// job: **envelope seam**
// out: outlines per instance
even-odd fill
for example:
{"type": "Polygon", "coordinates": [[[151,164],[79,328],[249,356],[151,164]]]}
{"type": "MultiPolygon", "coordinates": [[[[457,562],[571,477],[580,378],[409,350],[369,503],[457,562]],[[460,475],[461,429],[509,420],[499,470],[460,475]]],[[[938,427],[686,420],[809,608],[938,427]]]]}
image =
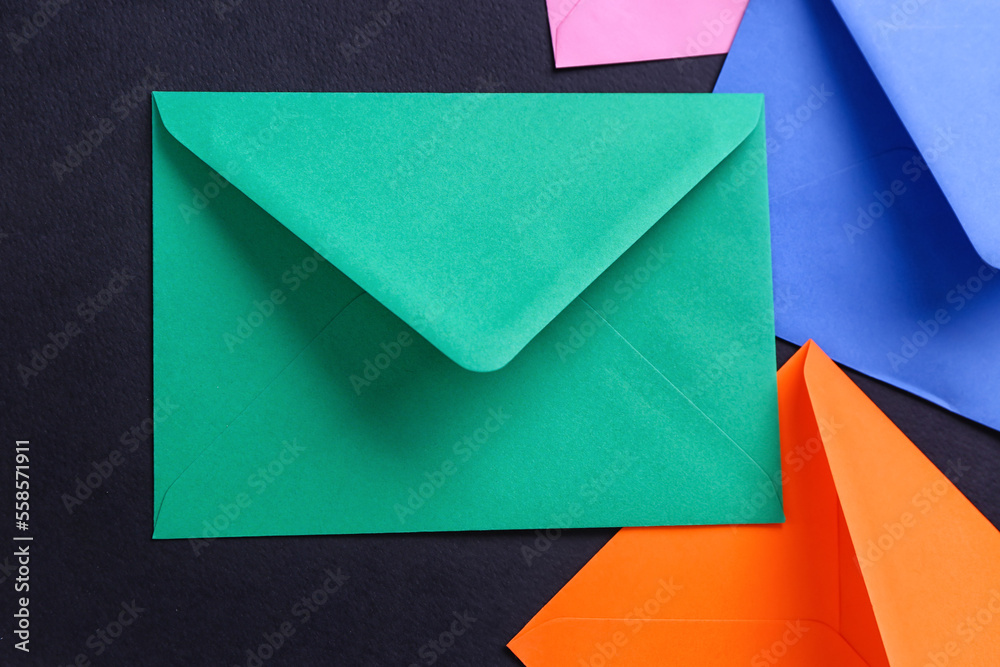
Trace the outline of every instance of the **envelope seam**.
{"type": "Polygon", "coordinates": [[[830,172],[810,181],[795,186],[778,194],[772,194],[770,198],[773,202],[788,195],[813,186],[842,174],[850,171],[862,165],[867,165],[875,159],[888,154],[901,151],[905,152],[910,151],[915,152],[919,155],[919,150],[914,146],[909,147],[896,147],[879,151],[861,160],[856,161],[830,172]]]}
{"type": "MultiPolygon", "coordinates": [[[[836,498],[835,519],[835,535],[837,559],[837,569],[836,573],[837,581],[837,633],[843,626],[844,615],[843,596],[844,578],[842,574],[840,557],[842,544],[839,519],[842,510],[832,467],[829,463],[826,442],[819,424],[820,420],[810,393],[807,372],[807,366],[810,354],[815,346],[814,342],[810,339],[803,347],[805,354],[801,369],[801,381],[805,391],[805,397],[811,417],[810,423],[815,427],[823,448],[823,457],[826,462],[836,498]]],[[[845,642],[854,647],[844,638],[845,642]]]]}
{"type": "Polygon", "coordinates": [[[576,0],[576,1],[572,8],[567,12],[563,16],[559,21],[554,28],[554,46],[558,46],[560,29],[569,18],[585,0],[576,0]]]}
{"type": "Polygon", "coordinates": [[[775,485],[771,477],[760,465],[756,460],[752,457],[723,429],[693,401],[683,392],[655,365],[648,359],[596,309],[580,295],[579,301],[585,305],[608,326],[611,331],[627,345],[652,369],[669,384],[671,388],[693,407],[710,423],[763,474],[775,493],[777,498],[781,497],[780,491],[775,485]]]}
{"type": "Polygon", "coordinates": [[[332,318],[320,328],[317,334],[283,367],[276,373],[246,405],[238,414],[234,416],[218,434],[204,447],[200,451],[176,477],[165,490],[160,500],[154,519],[154,532],[164,503],[174,485],[186,474],[188,470],[204,456],[228,430],[231,426],[239,420],[270,386],[274,384],[315,342],[329,327],[337,319],[352,305],[368,292],[362,290],[335,314],[332,318]]]}
{"type": "MultiPolygon", "coordinates": [[[[827,463],[837,500],[838,523],[837,528],[837,553],[840,554],[842,545],[839,521],[839,515],[844,515],[844,524],[851,544],[852,552],[855,548],[854,539],[850,532],[850,527],[840,499],[840,495],[837,489],[837,482],[833,472],[833,468],[830,464],[826,441],[819,426],[819,421],[811,394],[809,374],[809,364],[810,354],[814,354],[814,350],[823,351],[811,338],[806,344],[806,358],[801,369],[803,386],[805,386],[807,401],[823,445],[823,453],[827,463]]],[[[843,600],[843,594],[844,578],[841,570],[838,566],[837,576],[838,580],[837,592],[838,596],[838,629],[843,626],[844,613],[843,600]]],[[[861,580],[868,598],[870,607],[872,605],[867,581],[862,571],[861,580]]],[[[882,640],[882,633],[873,607],[872,611],[876,627],[879,633],[880,640],[882,640]]],[[[842,640],[861,656],[856,647],[841,633],[842,640]]],[[[883,651],[886,649],[883,642],[883,651]]]]}
{"type": "MultiPolygon", "coordinates": [[[[791,619],[785,618],[754,618],[750,619],[730,618],[684,618],[680,619],[666,618],[646,618],[641,622],[654,624],[665,623],[691,624],[714,623],[727,623],[750,624],[765,623],[785,623],[791,619]]],[[[550,618],[533,625],[530,629],[525,627],[508,643],[508,647],[524,634],[524,638],[550,624],[572,621],[604,621],[621,622],[625,619],[618,617],[609,617],[603,616],[595,617],[564,615],[550,618]]],[[[866,665],[870,664],[851,642],[846,639],[841,631],[833,627],[828,623],[817,618],[806,617],[798,619],[805,623],[813,624],[818,628],[826,628],[831,634],[839,639],[861,661],[866,665]]],[[[585,571],[589,563],[581,572],[585,571]]]]}
{"type": "MultiPolygon", "coordinates": [[[[737,623],[786,622],[788,618],[777,618],[656,618],[634,619],[639,622],[656,623],[737,623]]],[[[550,618],[542,621],[532,627],[529,632],[550,623],[570,620],[577,621],[622,621],[622,617],[604,616],[580,616],[564,615],[550,618]]],[[[823,620],[807,616],[798,620],[821,626],[842,637],[841,632],[823,620]]],[[[674,527],[666,526],[657,529],[669,529],[674,527]]],[[[584,571],[589,563],[580,571],[584,571]]]]}

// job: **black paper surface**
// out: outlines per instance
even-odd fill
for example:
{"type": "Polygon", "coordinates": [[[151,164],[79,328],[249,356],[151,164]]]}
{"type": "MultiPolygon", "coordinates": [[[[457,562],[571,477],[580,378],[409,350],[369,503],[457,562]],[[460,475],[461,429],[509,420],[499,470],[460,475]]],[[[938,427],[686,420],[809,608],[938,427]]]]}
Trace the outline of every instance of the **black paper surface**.
{"type": "MultiPolygon", "coordinates": [[[[0,665],[516,665],[505,644],[614,533],[609,530],[581,530],[541,538],[534,532],[218,540],[196,556],[189,541],[152,541],[151,383],[150,100],[151,89],[237,91],[710,92],[724,58],[715,57],[554,71],[544,1],[359,0],[328,2],[232,0],[85,3],[80,0],[4,1],[0,13],[0,115],[0,462],[0,665]],[[30,649],[28,655],[13,648],[15,594],[14,441],[31,442],[30,649]],[[78,483],[96,471],[102,482],[89,498],[66,506],[78,483]],[[542,552],[528,564],[522,546],[542,552]],[[37,374],[24,374],[38,350],[37,374]]],[[[995,525],[1000,525],[1000,435],[909,395],[852,373],[852,377],[941,469],[957,459],[971,468],[957,484],[995,525]]],[[[791,356],[793,346],[778,343],[779,362],[791,356]]]]}

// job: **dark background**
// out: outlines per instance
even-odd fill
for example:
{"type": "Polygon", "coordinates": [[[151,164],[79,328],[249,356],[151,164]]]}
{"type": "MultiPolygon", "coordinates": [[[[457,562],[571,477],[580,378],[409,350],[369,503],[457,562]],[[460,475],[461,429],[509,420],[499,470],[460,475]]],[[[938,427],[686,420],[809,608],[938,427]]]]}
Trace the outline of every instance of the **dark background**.
{"type": "MultiPolygon", "coordinates": [[[[718,57],[554,71],[544,0],[458,2],[399,0],[401,8],[369,43],[349,54],[338,46],[392,3],[388,0],[359,0],[308,3],[297,0],[110,2],[1,0],[0,47],[2,186],[0,219],[0,545],[0,665],[65,665],[82,653],[95,665],[247,665],[247,652],[287,620],[297,628],[265,665],[407,665],[420,661],[419,648],[449,628],[454,613],[469,612],[477,622],[437,661],[438,665],[518,665],[504,645],[613,534],[610,530],[570,530],[528,566],[519,550],[535,540],[534,532],[218,540],[196,557],[188,541],[151,541],[152,458],[149,440],[123,458],[93,496],[68,511],[61,498],[118,447],[121,435],[151,417],[150,90],[263,91],[473,91],[486,85],[499,92],[546,91],[710,92],[724,58],[718,57]],[[15,439],[31,440],[32,542],[31,580],[32,652],[28,656],[13,649],[13,451],[15,439]],[[349,574],[349,581],[305,622],[290,613],[295,603],[321,586],[327,568],[349,574]],[[26,386],[17,369],[72,321],[81,329],[26,386]],[[90,322],[81,319],[77,306],[106,288],[116,269],[136,275],[90,322]],[[144,611],[98,657],[96,633],[133,602],[144,611]],[[104,120],[100,144],[67,173],[52,167],[104,120]],[[30,16],[46,7],[55,15],[25,41],[11,42],[30,16]]],[[[1000,435],[886,385],[850,375],[941,469],[956,459],[973,467],[957,484],[995,525],[1000,525],[1000,435]]],[[[794,350],[778,342],[779,364],[794,350]]]]}

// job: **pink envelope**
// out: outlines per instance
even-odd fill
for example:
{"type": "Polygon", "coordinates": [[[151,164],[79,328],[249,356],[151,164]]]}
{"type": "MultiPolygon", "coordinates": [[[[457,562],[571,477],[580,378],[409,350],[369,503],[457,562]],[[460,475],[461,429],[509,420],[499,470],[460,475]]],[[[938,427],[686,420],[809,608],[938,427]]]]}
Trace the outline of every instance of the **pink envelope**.
{"type": "Polygon", "coordinates": [[[546,0],[556,64],[558,68],[676,58],[727,53],[749,0],[546,0]]]}

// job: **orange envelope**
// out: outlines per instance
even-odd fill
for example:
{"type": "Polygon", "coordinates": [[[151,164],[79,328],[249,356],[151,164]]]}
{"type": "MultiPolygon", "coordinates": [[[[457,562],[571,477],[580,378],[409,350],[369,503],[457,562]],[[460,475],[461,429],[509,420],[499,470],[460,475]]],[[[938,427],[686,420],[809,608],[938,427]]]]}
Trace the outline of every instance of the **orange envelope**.
{"type": "Polygon", "coordinates": [[[622,529],[508,644],[528,667],[608,667],[613,665],[795,667],[994,667],[1000,664],[1000,534],[951,483],[969,469],[958,461],[943,475],[812,341],[802,348],[778,373],[786,523],[775,525],[642,528],[622,529]]]}

